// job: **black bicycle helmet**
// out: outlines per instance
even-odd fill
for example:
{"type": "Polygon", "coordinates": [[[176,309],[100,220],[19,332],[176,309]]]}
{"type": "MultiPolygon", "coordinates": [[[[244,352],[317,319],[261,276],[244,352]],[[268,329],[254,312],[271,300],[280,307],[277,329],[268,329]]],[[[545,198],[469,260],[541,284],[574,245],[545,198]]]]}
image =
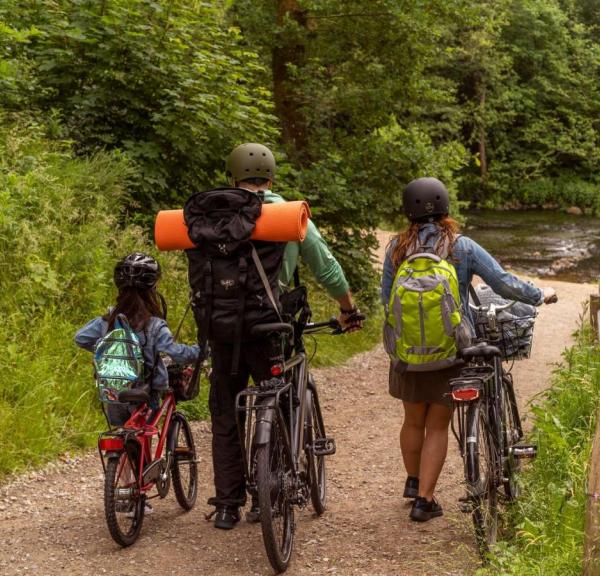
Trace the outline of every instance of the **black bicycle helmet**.
{"type": "Polygon", "coordinates": [[[411,181],[406,187],[403,194],[403,205],[404,211],[409,220],[414,222],[449,214],[449,194],[447,189],[441,181],[432,177],[423,177],[411,181]]]}
{"type": "Polygon", "coordinates": [[[149,290],[155,287],[161,275],[161,271],[159,263],[151,256],[141,253],[136,252],[128,255],[118,262],[114,271],[114,281],[118,289],[128,287],[132,287],[149,290]]]}

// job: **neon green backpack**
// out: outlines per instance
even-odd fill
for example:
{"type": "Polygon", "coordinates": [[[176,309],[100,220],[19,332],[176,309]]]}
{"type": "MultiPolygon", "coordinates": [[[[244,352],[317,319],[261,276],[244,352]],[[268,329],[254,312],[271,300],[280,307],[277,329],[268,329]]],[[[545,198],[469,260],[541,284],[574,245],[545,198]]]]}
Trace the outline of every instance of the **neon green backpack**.
{"type": "Polygon", "coordinates": [[[384,345],[396,371],[424,372],[442,369],[456,364],[457,349],[469,345],[471,337],[468,323],[462,319],[459,286],[456,271],[453,265],[445,259],[434,254],[420,252],[412,255],[401,264],[395,276],[384,326],[384,345]]]}

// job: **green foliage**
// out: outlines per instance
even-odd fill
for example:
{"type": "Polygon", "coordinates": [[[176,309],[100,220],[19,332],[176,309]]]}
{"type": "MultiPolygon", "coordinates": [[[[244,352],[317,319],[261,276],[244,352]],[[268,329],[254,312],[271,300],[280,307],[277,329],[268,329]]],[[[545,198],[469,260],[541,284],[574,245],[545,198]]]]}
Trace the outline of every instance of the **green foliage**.
{"type": "MultiPolygon", "coordinates": [[[[90,354],[76,348],[72,340],[76,329],[92,318],[105,313],[116,297],[112,274],[116,260],[134,249],[154,253],[154,248],[138,226],[119,226],[122,211],[127,203],[125,191],[134,172],[126,158],[118,154],[99,153],[86,159],[73,159],[69,144],[44,140],[40,125],[30,122],[26,124],[9,124],[0,129],[0,206],[0,309],[3,319],[0,342],[3,352],[0,361],[0,476],[27,466],[38,465],[65,451],[91,445],[106,425],[96,398],[90,354]]],[[[183,253],[158,255],[166,272],[162,288],[171,307],[170,320],[172,325],[181,318],[187,299],[187,267],[183,253]]],[[[187,409],[195,416],[206,416],[206,391],[187,409]]],[[[192,320],[189,316],[180,338],[189,342],[196,338],[192,320]]]]}
{"type": "Polygon", "coordinates": [[[28,95],[22,105],[57,111],[62,135],[74,140],[79,153],[92,153],[101,149],[121,149],[136,168],[136,180],[129,184],[142,211],[152,214],[157,206],[178,205],[190,192],[222,182],[223,159],[235,144],[248,139],[272,142],[276,137],[268,90],[260,80],[265,71],[253,51],[241,46],[239,29],[225,26],[222,20],[223,6],[218,2],[209,4],[195,0],[107,0],[96,2],[42,0],[31,4],[9,0],[0,6],[0,21],[11,22],[9,40],[33,26],[36,30],[20,48],[24,60],[30,64],[40,90],[28,95]]]}
{"type": "Polygon", "coordinates": [[[600,214],[600,184],[596,181],[586,181],[573,174],[564,174],[556,178],[543,178],[526,183],[512,195],[515,201],[527,206],[539,206],[562,207],[577,206],[595,215],[600,214]]]}
{"type": "Polygon", "coordinates": [[[511,519],[514,525],[515,535],[513,539],[503,544],[491,560],[491,567],[480,572],[491,575],[540,576],[550,574],[581,575],[583,551],[583,534],[586,498],[586,485],[589,457],[596,424],[597,409],[600,402],[600,349],[591,340],[588,326],[579,332],[577,344],[565,352],[563,364],[557,370],[553,386],[543,393],[533,409],[533,441],[537,442],[539,450],[538,457],[522,475],[523,496],[517,503],[511,519]]]}

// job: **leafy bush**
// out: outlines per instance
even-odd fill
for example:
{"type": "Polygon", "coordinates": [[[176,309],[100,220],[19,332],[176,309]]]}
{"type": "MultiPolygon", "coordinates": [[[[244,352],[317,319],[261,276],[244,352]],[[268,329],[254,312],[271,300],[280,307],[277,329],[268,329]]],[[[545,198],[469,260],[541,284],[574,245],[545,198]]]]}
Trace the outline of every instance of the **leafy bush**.
{"type": "Polygon", "coordinates": [[[544,178],[524,183],[522,187],[513,194],[515,200],[526,206],[541,206],[548,205],[563,208],[571,206],[576,206],[595,214],[600,214],[600,183],[581,179],[575,175],[563,175],[557,178],[544,178]]]}
{"type": "Polygon", "coordinates": [[[581,574],[583,551],[583,534],[586,498],[586,485],[589,457],[596,424],[596,416],[600,398],[600,350],[590,339],[589,326],[580,331],[577,344],[564,353],[564,362],[557,370],[553,386],[541,395],[540,402],[532,408],[534,429],[532,435],[539,447],[538,457],[522,476],[523,495],[516,505],[511,519],[515,530],[515,537],[503,545],[491,560],[491,567],[480,573],[492,575],[538,576],[554,574],[565,576],[581,574]]]}
{"type": "Polygon", "coordinates": [[[0,21],[10,22],[13,30],[36,30],[25,42],[0,30],[11,45],[10,52],[21,57],[15,60],[29,67],[39,89],[21,96],[22,108],[34,106],[44,111],[56,111],[58,127],[64,136],[74,140],[79,153],[93,153],[102,149],[121,149],[137,167],[134,191],[138,206],[144,212],[152,214],[157,205],[175,204],[191,192],[221,181],[224,158],[236,143],[249,140],[273,142],[275,120],[271,115],[270,93],[261,81],[263,69],[254,52],[242,45],[239,31],[223,23],[223,5],[195,0],[117,0],[94,2],[43,0],[33,3],[6,0],[0,8],[0,21]]]}

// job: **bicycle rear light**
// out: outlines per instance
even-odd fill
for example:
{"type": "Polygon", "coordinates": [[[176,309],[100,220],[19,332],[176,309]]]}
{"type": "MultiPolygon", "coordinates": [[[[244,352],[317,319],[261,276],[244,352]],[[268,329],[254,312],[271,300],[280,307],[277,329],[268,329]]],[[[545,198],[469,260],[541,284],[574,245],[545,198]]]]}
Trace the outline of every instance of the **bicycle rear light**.
{"type": "Polygon", "coordinates": [[[112,437],[106,437],[99,440],[99,449],[102,451],[118,451],[123,450],[124,446],[122,438],[112,437]]]}
{"type": "Polygon", "coordinates": [[[476,388],[459,388],[459,389],[452,390],[451,394],[454,401],[472,401],[478,398],[480,394],[480,390],[476,388]]]}
{"type": "Polygon", "coordinates": [[[279,364],[276,364],[271,366],[270,371],[271,371],[271,375],[276,377],[280,376],[283,372],[283,365],[279,364]]]}

